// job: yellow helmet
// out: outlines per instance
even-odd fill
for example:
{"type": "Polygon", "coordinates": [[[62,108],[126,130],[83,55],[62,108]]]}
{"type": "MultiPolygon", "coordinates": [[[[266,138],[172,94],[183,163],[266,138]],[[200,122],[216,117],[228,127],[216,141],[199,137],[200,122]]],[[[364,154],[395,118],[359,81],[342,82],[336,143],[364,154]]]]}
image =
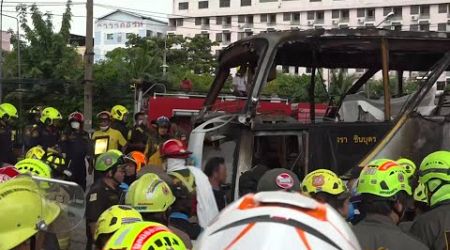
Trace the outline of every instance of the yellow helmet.
{"type": "Polygon", "coordinates": [[[18,118],[18,114],[17,110],[15,106],[9,103],[3,103],[1,104],[0,105],[0,118],[2,118],[6,116],[4,115],[8,116],[6,117],[7,119],[12,118],[18,118]]]}
{"type": "Polygon", "coordinates": [[[46,178],[51,178],[52,176],[52,171],[50,167],[46,164],[40,160],[36,159],[24,159],[15,164],[15,168],[22,174],[28,174],[46,178]]]}
{"type": "Polygon", "coordinates": [[[41,159],[45,156],[46,152],[41,146],[37,146],[30,148],[27,152],[24,158],[31,159],[41,159]]]}
{"type": "Polygon", "coordinates": [[[55,120],[62,120],[63,118],[60,112],[56,109],[52,107],[48,107],[44,109],[41,114],[40,121],[43,123],[53,124],[55,120]]]}
{"type": "Polygon", "coordinates": [[[428,203],[428,197],[427,190],[424,184],[419,182],[418,186],[415,188],[413,196],[415,201],[426,203],[428,203]]]}
{"type": "Polygon", "coordinates": [[[132,183],[126,195],[125,204],[130,205],[135,209],[140,212],[148,213],[157,212],[162,212],[167,210],[174,202],[175,198],[168,184],[162,180],[155,174],[151,173],[147,173],[132,183]]]}
{"type": "Polygon", "coordinates": [[[338,195],[343,193],[347,191],[346,187],[343,181],[333,172],[329,170],[325,169],[318,169],[306,175],[302,183],[302,192],[305,194],[311,194],[316,193],[323,192],[334,195],[338,195]]]}
{"type": "Polygon", "coordinates": [[[412,161],[406,158],[401,158],[396,161],[400,166],[404,168],[404,171],[407,178],[411,178],[415,173],[417,168],[416,164],[412,161]]]}
{"type": "Polygon", "coordinates": [[[128,109],[121,105],[115,105],[111,110],[111,112],[112,118],[121,121],[123,121],[125,117],[128,113],[129,112],[128,109]]]}
{"type": "Polygon", "coordinates": [[[138,222],[143,220],[141,214],[130,206],[120,205],[114,205],[102,213],[99,218],[97,222],[97,227],[95,232],[94,239],[97,240],[98,236],[102,234],[108,234],[113,233],[123,226],[123,225],[138,222]]]}
{"type": "Polygon", "coordinates": [[[0,184],[0,219],[1,223],[0,232],[0,249],[11,249],[17,246],[36,234],[39,230],[44,229],[56,219],[60,212],[59,206],[45,199],[37,184],[29,176],[21,176],[0,184]]]}
{"type": "Polygon", "coordinates": [[[117,231],[114,234],[107,243],[104,248],[104,250],[120,249],[123,250],[142,249],[165,250],[169,249],[174,250],[185,250],[186,248],[182,240],[165,226],[161,224],[152,222],[137,222],[122,227],[117,231]]]}

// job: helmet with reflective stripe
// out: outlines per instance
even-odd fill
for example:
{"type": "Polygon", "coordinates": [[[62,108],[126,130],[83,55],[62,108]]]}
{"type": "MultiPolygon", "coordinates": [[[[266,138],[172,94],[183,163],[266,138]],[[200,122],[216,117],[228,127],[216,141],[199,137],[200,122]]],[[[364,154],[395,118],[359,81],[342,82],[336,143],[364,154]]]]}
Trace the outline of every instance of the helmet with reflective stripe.
{"type": "Polygon", "coordinates": [[[425,185],[421,183],[420,182],[416,188],[415,187],[413,198],[414,196],[414,200],[419,202],[428,203],[428,199],[427,192],[425,185]]]}
{"type": "Polygon", "coordinates": [[[45,156],[46,152],[42,147],[38,145],[38,146],[33,147],[28,150],[25,156],[25,158],[30,159],[38,159],[40,160],[45,156]]]}
{"type": "Polygon", "coordinates": [[[320,203],[310,198],[297,193],[291,192],[270,191],[246,195],[225,208],[205,230],[200,235],[196,245],[198,249],[217,249],[217,245],[222,249],[294,249],[307,249],[311,250],[326,249],[360,249],[358,241],[351,229],[339,213],[328,205],[320,203]]]}
{"type": "Polygon", "coordinates": [[[407,194],[412,195],[411,187],[406,176],[405,172],[403,167],[399,166],[397,162],[390,160],[383,159],[381,160],[376,160],[369,163],[362,171],[358,181],[357,189],[358,193],[363,194],[371,194],[376,196],[385,197],[392,197],[401,191],[405,191],[407,194]]]}
{"type": "Polygon", "coordinates": [[[112,118],[121,121],[123,121],[125,117],[128,113],[129,112],[128,109],[121,105],[115,105],[111,110],[111,112],[112,118]]]}
{"type": "Polygon", "coordinates": [[[95,166],[95,170],[102,172],[105,172],[117,166],[125,163],[124,159],[123,158],[123,153],[118,150],[108,150],[108,151],[102,154],[96,159],[95,166]]]}
{"type": "Polygon", "coordinates": [[[157,118],[155,124],[159,127],[169,127],[170,125],[170,121],[168,117],[165,116],[161,116],[157,118]]]}
{"type": "Polygon", "coordinates": [[[76,122],[83,123],[84,121],[84,115],[80,112],[74,112],[69,115],[68,120],[69,122],[74,121],[78,121],[76,122]]]}
{"type": "Polygon", "coordinates": [[[117,231],[113,235],[105,246],[103,250],[111,250],[115,249],[128,250],[141,249],[164,250],[170,249],[173,250],[185,250],[186,248],[182,240],[165,226],[161,224],[153,222],[138,222],[129,224],[122,227],[117,231]]]}
{"type": "Polygon", "coordinates": [[[97,240],[98,236],[102,234],[109,234],[113,233],[117,230],[124,225],[141,221],[143,220],[141,214],[130,206],[120,205],[114,205],[102,213],[99,218],[97,222],[97,226],[95,234],[93,239],[97,240]]]}
{"type": "Polygon", "coordinates": [[[149,173],[142,176],[138,179],[132,183],[126,195],[125,203],[131,206],[138,211],[142,213],[146,213],[163,212],[167,210],[174,202],[175,198],[168,184],[159,178],[156,174],[149,173]]]}
{"type": "Polygon", "coordinates": [[[133,151],[128,154],[128,157],[132,158],[136,163],[136,171],[139,172],[141,168],[147,164],[147,159],[143,153],[139,151],[133,151]]]}

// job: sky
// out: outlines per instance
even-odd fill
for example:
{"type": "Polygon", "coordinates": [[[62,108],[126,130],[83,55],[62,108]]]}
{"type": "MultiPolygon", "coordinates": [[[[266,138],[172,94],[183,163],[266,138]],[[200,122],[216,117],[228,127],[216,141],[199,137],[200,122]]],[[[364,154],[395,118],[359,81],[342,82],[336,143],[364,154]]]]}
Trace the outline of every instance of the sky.
{"type": "MultiPolygon", "coordinates": [[[[107,14],[117,9],[124,8],[130,11],[141,12],[139,13],[150,15],[156,18],[163,18],[172,12],[172,0],[118,0],[114,1],[108,0],[94,0],[94,18],[97,18],[107,14]],[[99,5],[108,5],[106,6],[97,6],[99,5]]],[[[29,4],[30,5],[35,2],[41,11],[53,14],[55,29],[59,29],[61,22],[61,15],[65,10],[65,0],[39,0],[35,1],[31,0],[4,0],[3,6],[3,14],[12,16],[16,16],[15,6],[21,3],[29,4]]],[[[85,0],[72,0],[72,13],[74,16],[72,19],[72,26],[71,33],[81,35],[85,35],[86,15],[85,0]]],[[[15,19],[9,17],[3,16],[2,30],[7,30],[11,28],[15,31],[17,26],[17,23],[15,19]]]]}

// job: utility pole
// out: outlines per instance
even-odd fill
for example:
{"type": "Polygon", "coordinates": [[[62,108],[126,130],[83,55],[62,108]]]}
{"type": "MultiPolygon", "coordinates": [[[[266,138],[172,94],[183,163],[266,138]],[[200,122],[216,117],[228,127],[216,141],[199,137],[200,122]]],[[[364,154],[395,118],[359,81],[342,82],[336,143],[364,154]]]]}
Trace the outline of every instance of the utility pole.
{"type": "Polygon", "coordinates": [[[162,69],[163,67],[163,76],[164,78],[166,77],[167,67],[168,69],[167,60],[167,40],[168,36],[166,33],[164,44],[163,62],[162,69]]]}
{"type": "Polygon", "coordinates": [[[94,58],[93,47],[93,0],[87,0],[86,5],[87,12],[86,19],[86,28],[85,47],[86,47],[84,59],[85,63],[84,88],[84,109],[85,123],[85,127],[88,131],[92,129],[92,108],[93,86],[93,62],[94,58]]]}

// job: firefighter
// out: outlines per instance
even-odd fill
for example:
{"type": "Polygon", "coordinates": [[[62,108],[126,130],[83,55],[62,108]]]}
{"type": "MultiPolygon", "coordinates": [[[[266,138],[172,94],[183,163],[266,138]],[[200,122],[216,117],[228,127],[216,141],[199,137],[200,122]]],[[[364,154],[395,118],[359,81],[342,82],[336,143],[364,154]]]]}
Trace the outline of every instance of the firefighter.
{"type": "Polygon", "coordinates": [[[62,136],[61,140],[61,144],[62,152],[66,155],[66,159],[68,167],[68,169],[72,174],[70,179],[78,184],[85,190],[86,188],[86,171],[90,161],[91,150],[91,146],[89,134],[83,129],[84,125],[84,117],[82,113],[78,112],[70,113],[68,120],[69,128],[65,130],[62,136]]]}
{"type": "Polygon", "coordinates": [[[28,112],[28,124],[25,126],[24,131],[24,145],[26,149],[32,148],[31,147],[31,133],[33,129],[33,128],[37,127],[40,121],[40,119],[41,113],[44,108],[44,106],[33,106],[28,112]]]}
{"type": "Polygon", "coordinates": [[[111,128],[111,115],[108,111],[103,111],[96,115],[99,120],[99,129],[94,132],[92,138],[94,142],[94,147],[95,155],[100,154],[112,149],[123,150],[127,144],[126,140],[118,130],[111,128]]]}
{"type": "Polygon", "coordinates": [[[210,221],[218,214],[218,209],[209,179],[200,169],[193,167],[186,166],[186,161],[189,157],[191,153],[185,147],[181,141],[174,139],[170,139],[163,144],[160,149],[160,154],[163,161],[163,166],[171,177],[174,186],[183,185],[188,190],[190,195],[182,198],[192,200],[193,203],[197,202],[196,214],[199,220],[199,223],[203,228],[207,226],[210,221]]]}
{"type": "Polygon", "coordinates": [[[5,163],[14,164],[18,161],[15,155],[14,156],[13,147],[14,135],[12,127],[13,120],[18,118],[17,110],[12,104],[8,103],[2,103],[0,106],[0,163],[5,163]]]}
{"type": "Polygon", "coordinates": [[[115,105],[111,110],[112,121],[111,124],[111,128],[118,130],[122,135],[125,139],[128,135],[128,133],[129,129],[128,129],[126,124],[129,112],[128,109],[121,105],[115,105]]]}
{"type": "Polygon", "coordinates": [[[450,152],[446,151],[438,151],[430,154],[424,158],[420,166],[419,177],[420,182],[424,185],[426,190],[428,203],[431,209],[418,217],[412,226],[410,232],[424,243],[431,249],[448,249],[450,230],[450,156],[450,152]]]}
{"type": "Polygon", "coordinates": [[[170,120],[164,116],[159,116],[155,122],[157,132],[155,136],[149,138],[146,145],[145,154],[149,160],[149,165],[157,166],[161,166],[162,163],[160,158],[159,149],[162,144],[173,137],[169,133],[169,129],[171,125],[170,120]]]}
{"type": "Polygon", "coordinates": [[[350,204],[349,200],[350,198],[350,194],[347,189],[343,181],[333,172],[329,170],[325,169],[319,169],[307,174],[302,182],[302,192],[308,196],[322,203],[327,203],[338,211],[343,217],[347,219],[349,214],[349,210],[350,204]]]}
{"type": "Polygon", "coordinates": [[[361,195],[362,199],[361,208],[366,215],[364,219],[354,226],[354,231],[363,249],[428,249],[424,244],[405,233],[396,225],[401,221],[407,206],[407,202],[412,193],[406,174],[403,167],[399,165],[394,161],[382,159],[370,162],[362,171],[357,185],[357,190],[361,195]]]}
{"type": "Polygon", "coordinates": [[[128,142],[127,153],[134,151],[139,151],[143,153],[145,152],[146,144],[148,140],[150,135],[147,123],[147,117],[145,113],[143,112],[137,112],[134,117],[135,121],[135,125],[134,126],[128,133],[128,138],[127,136],[128,142]]]}
{"type": "Polygon", "coordinates": [[[42,111],[38,125],[32,129],[31,134],[31,141],[30,146],[33,147],[38,145],[42,146],[44,150],[51,147],[56,149],[59,145],[60,133],[58,126],[63,117],[60,112],[56,109],[52,107],[47,107],[42,111]]]}
{"type": "Polygon", "coordinates": [[[109,150],[98,157],[95,164],[95,170],[100,173],[100,178],[90,189],[86,197],[87,201],[86,212],[86,230],[87,242],[86,249],[91,249],[92,245],[94,242],[94,234],[96,227],[96,223],[102,213],[113,205],[119,204],[122,193],[119,186],[123,181],[125,176],[125,166],[124,168],[125,161],[122,153],[117,150],[109,150]]]}
{"type": "Polygon", "coordinates": [[[169,221],[169,215],[171,208],[176,199],[168,184],[162,180],[155,174],[151,173],[147,173],[131,184],[131,185],[126,195],[125,203],[131,206],[141,213],[142,216],[145,221],[150,221],[160,223],[165,225],[181,238],[186,246],[192,249],[192,244],[188,235],[180,229],[168,225],[169,221]]]}

